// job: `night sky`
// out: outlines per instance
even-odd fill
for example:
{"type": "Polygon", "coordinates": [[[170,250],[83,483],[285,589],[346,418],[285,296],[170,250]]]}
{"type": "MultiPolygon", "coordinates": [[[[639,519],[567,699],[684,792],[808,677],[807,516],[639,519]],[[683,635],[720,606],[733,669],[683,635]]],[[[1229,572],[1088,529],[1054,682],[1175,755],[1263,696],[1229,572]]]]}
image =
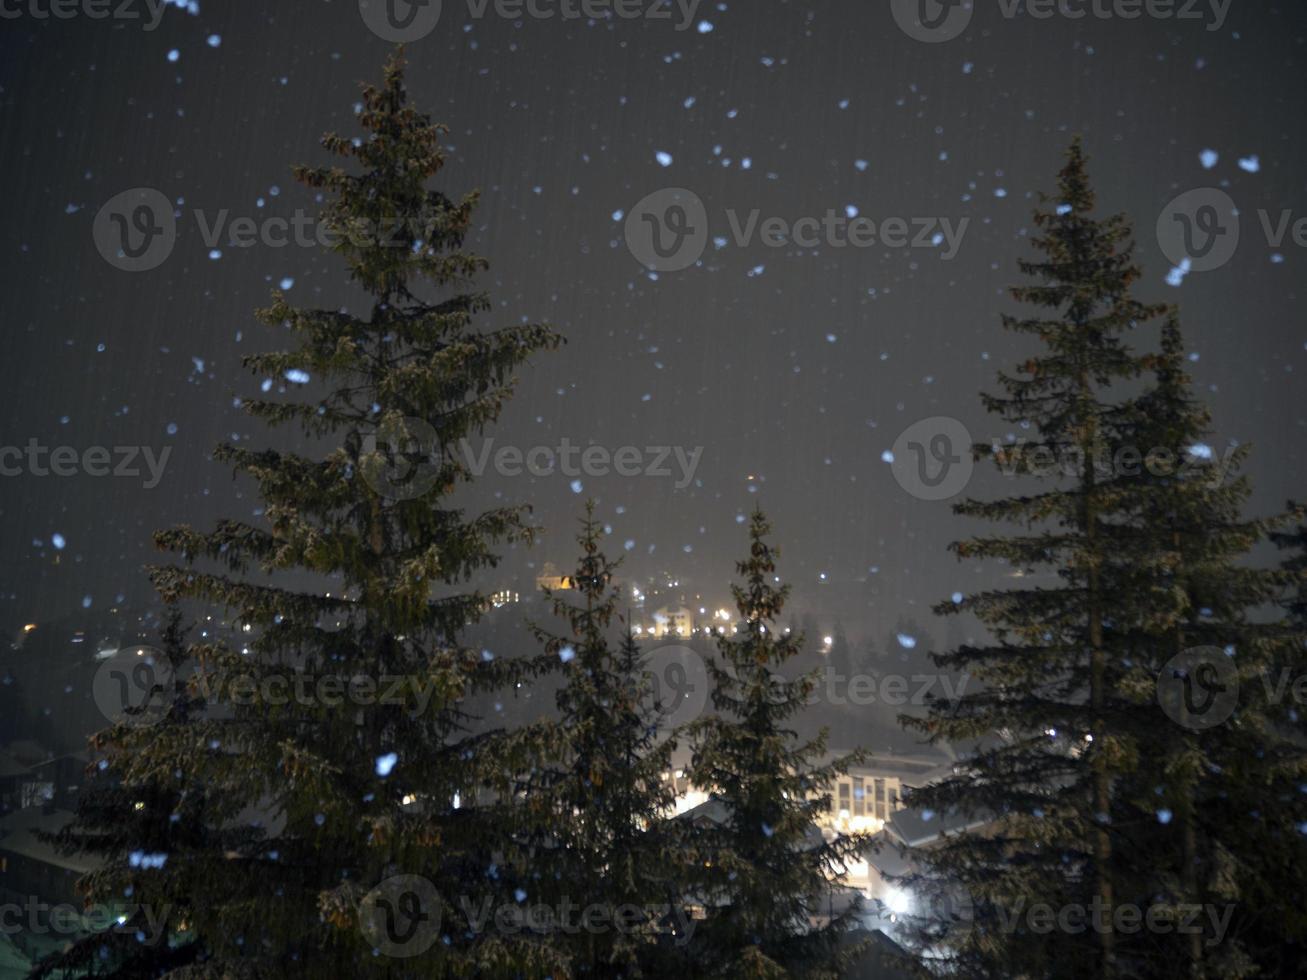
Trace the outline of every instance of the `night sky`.
{"type": "MultiPolygon", "coordinates": [[[[968,28],[947,43],[920,43],[898,28],[888,2],[704,2],[686,31],[673,20],[508,20],[447,0],[435,31],[408,46],[408,84],[415,103],[451,128],[443,191],[483,190],[473,246],[492,262],[481,283],[495,303],[483,326],[547,319],[569,338],[566,348],[537,358],[494,436],[498,444],[704,447],[693,484],[677,490],[675,477],[488,477],[466,502],[527,501],[550,534],[534,552],[509,555],[503,578],[532,573],[527,562],[572,560],[572,523],[591,494],[631,578],[668,571],[721,598],[746,535],[736,519],[760,502],[773,518],[796,608],[881,636],[902,615],[931,626],[928,605],[1002,576],[1005,569],[956,563],[946,543],[980,528],[902,490],[881,455],[918,419],[951,415],[985,441],[1006,431],[984,415],[977,393],[1031,348],[998,325],[1028,243],[1037,191],[1050,189],[1072,135],[1084,134],[1102,211],[1128,211],[1137,223],[1143,300],[1179,302],[1196,382],[1215,415],[1214,447],[1253,442],[1254,511],[1265,514],[1306,493],[1307,332],[1301,295],[1307,248],[1266,243],[1257,211],[1307,218],[1307,141],[1301,132],[1307,69],[1307,9],[1301,4],[1233,0],[1218,30],[1208,0],[1194,6],[1203,19],[1006,18],[999,0],[978,0],[968,28]],[[937,248],[813,248],[713,243],[690,269],[651,275],[625,246],[623,217],[645,196],[668,186],[690,189],[706,204],[712,237],[730,238],[728,209],[790,219],[836,213],[970,221],[955,258],[937,248]],[[1173,285],[1153,228],[1168,200],[1199,187],[1222,187],[1241,209],[1242,242],[1231,262],[1173,285]]],[[[326,160],[316,141],[328,129],[354,136],[359,81],[376,80],[391,45],[369,31],[355,1],[171,5],[151,32],[139,21],[33,18],[27,0],[8,0],[0,27],[0,129],[3,445],[170,447],[164,478],[0,476],[0,626],[151,599],[144,573],[153,528],[255,514],[259,502],[207,455],[218,440],[278,441],[234,406],[259,388],[239,357],[287,342],[251,316],[285,280],[291,302],[326,307],[360,303],[334,256],[299,246],[209,249],[194,215],[262,218],[315,210],[311,193],[291,180],[290,164],[326,160]],[[124,273],[100,256],[91,233],[97,211],[118,192],[156,187],[181,213],[174,252],[152,271],[124,273]]],[[[967,494],[995,496],[1004,482],[979,469],[967,494]]]]}

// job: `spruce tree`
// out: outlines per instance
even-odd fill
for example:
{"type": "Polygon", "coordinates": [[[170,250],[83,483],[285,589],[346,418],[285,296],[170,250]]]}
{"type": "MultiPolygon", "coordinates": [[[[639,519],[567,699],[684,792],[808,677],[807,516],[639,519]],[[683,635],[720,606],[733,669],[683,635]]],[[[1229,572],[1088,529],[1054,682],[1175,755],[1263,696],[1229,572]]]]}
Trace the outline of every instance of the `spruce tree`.
{"type": "Polygon", "coordinates": [[[1041,587],[997,588],[936,607],[942,616],[971,611],[988,629],[993,641],[935,656],[937,666],[971,677],[961,700],[935,703],[926,719],[903,718],[904,725],[951,743],[981,742],[959,773],[908,795],[908,804],[936,814],[1002,820],[996,833],[956,835],[917,855],[922,871],[912,886],[954,882],[968,890],[975,928],[928,929],[921,941],[948,968],[967,975],[1116,976],[1112,929],[1076,934],[1032,934],[1024,917],[1009,921],[1010,911],[1038,904],[1113,907],[1113,781],[1129,766],[1130,749],[1112,728],[1122,668],[1110,660],[1105,633],[1110,618],[1132,599],[1105,572],[1132,533],[1125,525],[1129,491],[1103,462],[1132,443],[1132,418],[1117,386],[1136,378],[1148,362],[1130,347],[1130,335],[1165,311],[1132,298],[1138,276],[1129,222],[1123,215],[1098,218],[1079,140],[1069,150],[1055,196],[1044,196],[1035,215],[1037,259],[1018,263],[1033,283],[1011,289],[1014,300],[1034,308],[1029,316],[1003,315],[1004,328],[1038,341],[1043,349],[1013,370],[999,373],[1000,394],[982,394],[986,408],[1023,434],[1022,440],[974,447],[1010,477],[1043,479],[1038,489],[987,502],[967,501],[954,507],[959,514],[1015,526],[1009,534],[975,538],[952,546],[960,558],[993,562],[1055,578],[1041,587]]]}
{"type": "Polygon", "coordinates": [[[685,940],[678,930],[684,922],[685,863],[664,821],[674,806],[674,787],[667,778],[676,739],[660,737],[658,712],[651,701],[643,654],[628,624],[615,651],[608,636],[617,619],[622,590],[613,584],[614,563],[601,550],[602,527],[590,502],[576,540],[582,550],[568,590],[549,594],[554,613],[567,624],[563,633],[532,625],[549,661],[561,665],[563,684],[557,694],[558,717],[545,724],[541,742],[554,748],[534,769],[521,789],[530,822],[517,853],[532,882],[529,900],[566,913],[547,933],[550,944],[566,952],[569,976],[604,978],[656,977],[668,950],[685,940]],[[586,928],[580,924],[588,908],[598,926],[586,928]]]}
{"type": "Polygon", "coordinates": [[[347,166],[296,167],[294,176],[326,199],[321,218],[367,306],[363,311],[295,307],[279,291],[258,319],[294,339],[291,348],[244,359],[254,376],[285,383],[272,395],[244,401],[244,409],[270,426],[290,426],[304,437],[296,450],[221,444],[214,457],[256,483],[263,505],[258,521],[223,520],[210,532],[181,527],[156,534],[157,544],[183,560],[151,573],[164,595],[194,598],[225,610],[248,633],[248,643],[201,643],[202,680],[215,703],[181,767],[202,774],[255,834],[196,883],[194,930],[212,957],[212,970],[286,976],[491,975],[549,972],[548,953],[527,939],[443,928],[458,897],[500,894],[496,857],[504,845],[513,774],[527,756],[521,740],[466,711],[469,698],[519,681],[523,667],[470,648],[460,638],[489,604],[466,580],[498,563],[497,546],[533,539],[524,507],[502,506],[468,514],[450,498],[472,479],[455,446],[495,422],[524,362],[561,341],[547,326],[532,324],[479,331],[472,322],[490,303],[470,282],[488,263],[464,249],[478,195],[452,199],[429,185],[445,165],[440,128],[409,104],[399,55],[387,64],[382,85],[363,88],[359,138],[328,133],[321,144],[347,166]]]}
{"type": "Polygon", "coordinates": [[[201,705],[183,678],[188,656],[182,611],[174,605],[168,609],[161,633],[161,655],[167,667],[152,674],[143,704],[125,709],[124,716],[90,740],[94,763],[78,802],[74,822],[46,838],[65,853],[90,856],[104,863],[78,881],[77,889],[97,918],[112,917],[110,922],[39,964],[32,976],[88,976],[126,978],[160,976],[194,962],[203,950],[186,928],[191,915],[191,891],[204,869],[223,849],[240,843],[241,831],[226,832],[210,823],[213,806],[206,788],[189,780],[181,769],[159,770],[146,763],[155,742],[184,742],[191,736],[193,716],[201,705]]]}
{"type": "Polygon", "coordinates": [[[1113,611],[1108,644],[1126,671],[1117,725],[1138,753],[1134,771],[1118,786],[1113,818],[1120,844],[1116,861],[1119,901],[1161,910],[1201,907],[1200,930],[1120,935],[1117,957],[1129,975],[1197,978],[1254,976],[1274,961],[1264,942],[1272,934],[1279,949],[1302,942],[1304,916],[1284,894],[1284,869],[1307,861],[1307,842],[1297,828],[1307,814],[1307,800],[1298,788],[1307,773],[1307,757],[1291,742],[1289,720],[1268,684],[1294,644],[1289,628],[1267,616],[1283,590],[1283,573],[1248,566],[1249,553],[1283,520],[1247,520],[1242,513],[1250,493],[1249,479],[1239,473],[1250,451],[1245,445],[1220,455],[1209,445],[1211,416],[1193,395],[1178,321],[1173,311],[1163,328],[1160,352],[1152,359],[1150,388],[1134,405],[1143,464],[1133,466],[1135,512],[1130,516],[1131,535],[1111,571],[1134,601],[1113,611]],[[1229,704],[1212,699],[1210,718],[1178,712],[1192,682],[1216,692],[1230,684],[1229,704]],[[1207,910],[1230,917],[1220,935],[1207,910]]]}
{"type": "Polygon", "coordinates": [[[731,586],[741,619],[738,633],[717,637],[719,656],[708,662],[714,714],[695,725],[689,778],[722,810],[723,822],[704,821],[686,834],[686,844],[699,865],[695,896],[705,909],[684,962],[690,975],[734,977],[836,977],[857,951],[837,949],[842,935],[857,922],[860,903],[831,911],[834,883],[869,844],[866,835],[821,836],[815,822],[831,808],[830,786],[859,756],[827,760],[826,733],[802,743],[789,723],[803,709],[815,685],[814,673],[786,681],[781,670],[803,650],[803,636],[776,627],[790,590],[776,576],[777,551],[767,542],[770,526],[760,509],[751,515],[749,556],[736,564],[743,582],[731,586]]]}

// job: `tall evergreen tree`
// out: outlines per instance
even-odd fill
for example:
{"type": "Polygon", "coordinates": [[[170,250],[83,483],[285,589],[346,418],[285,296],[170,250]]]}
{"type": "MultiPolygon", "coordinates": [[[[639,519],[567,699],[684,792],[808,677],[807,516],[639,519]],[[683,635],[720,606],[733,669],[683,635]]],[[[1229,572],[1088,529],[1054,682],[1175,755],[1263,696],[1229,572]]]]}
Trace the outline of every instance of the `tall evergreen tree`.
{"type": "Polygon", "coordinates": [[[869,844],[864,834],[823,839],[816,826],[817,819],[831,808],[830,786],[858,756],[827,760],[826,735],[802,743],[787,722],[802,710],[816,682],[813,673],[791,681],[781,677],[782,668],[803,649],[803,636],[776,628],[790,587],[777,584],[776,552],[766,539],[771,528],[760,509],[750,517],[750,556],[736,564],[743,583],[731,586],[742,621],[738,633],[717,637],[719,658],[708,661],[715,714],[701,721],[695,730],[689,777],[722,811],[724,821],[700,823],[686,839],[700,867],[696,892],[706,916],[695,931],[688,961],[691,975],[742,977],[836,977],[854,952],[837,950],[842,934],[856,923],[860,905],[831,909],[832,884],[869,844]]]}
{"type": "Polygon", "coordinates": [[[676,740],[660,737],[658,712],[651,702],[643,655],[627,623],[618,649],[612,648],[608,634],[618,618],[621,589],[612,584],[615,567],[601,549],[602,528],[590,502],[577,539],[582,552],[571,578],[572,590],[549,594],[554,613],[566,622],[567,630],[558,634],[538,625],[532,627],[549,660],[562,665],[564,682],[557,695],[558,718],[545,724],[541,741],[554,749],[534,770],[522,790],[531,824],[519,854],[533,881],[531,896],[553,910],[570,909],[569,919],[548,932],[549,941],[566,952],[570,976],[605,978],[655,977],[668,949],[684,941],[685,862],[664,821],[674,807],[674,787],[667,777],[676,740]],[[587,908],[600,924],[593,928],[579,927],[587,908]]]}
{"type": "Polygon", "coordinates": [[[192,720],[201,703],[183,679],[188,656],[182,610],[175,606],[168,609],[161,636],[164,669],[152,674],[143,704],[125,710],[124,716],[90,741],[96,762],[78,802],[74,822],[46,838],[65,853],[89,856],[104,863],[78,881],[78,890],[98,918],[112,915],[112,921],[39,964],[32,976],[87,976],[128,978],[160,976],[194,962],[203,950],[186,928],[192,913],[191,894],[196,882],[227,847],[238,846],[244,833],[238,828],[231,831],[212,825],[213,802],[206,788],[194,782],[181,768],[156,765],[148,749],[157,742],[182,745],[193,736],[192,720]]]}
{"type": "Polygon", "coordinates": [[[1264,940],[1275,935],[1277,950],[1302,943],[1304,916],[1282,889],[1284,870],[1307,861],[1307,842],[1297,827],[1307,816],[1307,799],[1298,788],[1307,774],[1307,756],[1291,741],[1289,720],[1268,684],[1294,644],[1289,629],[1269,617],[1286,581],[1282,572],[1249,567],[1247,556],[1280,521],[1247,520],[1241,515],[1250,493],[1248,479],[1238,474],[1250,452],[1245,445],[1220,456],[1209,446],[1211,416],[1193,395],[1180,328],[1173,312],[1163,328],[1160,353],[1153,359],[1151,388],[1135,403],[1143,464],[1131,468],[1138,485],[1128,539],[1111,570],[1133,602],[1115,609],[1107,632],[1109,648],[1126,670],[1116,724],[1138,756],[1113,801],[1119,851],[1116,863],[1119,900],[1144,908],[1202,908],[1201,930],[1118,936],[1118,958],[1128,975],[1206,978],[1275,974],[1280,952],[1270,955],[1264,940]],[[1212,719],[1175,717],[1175,683],[1206,685],[1202,672],[1213,673],[1212,693],[1229,681],[1239,692],[1227,705],[1212,699],[1212,719]],[[1219,934],[1208,909],[1229,921],[1219,934]]]}
{"type": "MultiPolygon", "coordinates": [[[[251,634],[243,650],[218,642],[200,645],[204,679],[219,706],[201,722],[200,752],[179,764],[204,776],[258,834],[196,884],[194,929],[213,957],[213,970],[288,976],[391,976],[403,956],[405,971],[440,977],[549,970],[538,945],[521,938],[441,929],[454,897],[501,888],[495,864],[512,795],[509,775],[523,763],[526,745],[464,710],[468,697],[518,680],[521,667],[468,648],[459,636],[489,605],[465,580],[497,563],[496,546],[533,538],[522,507],[499,507],[469,515],[450,499],[472,476],[454,447],[494,422],[514,386],[514,372],[534,354],[561,342],[552,329],[534,324],[482,331],[472,325],[489,300],[468,285],[487,262],[464,249],[478,195],[453,199],[428,185],[445,165],[440,128],[408,103],[400,55],[386,65],[383,85],[363,88],[360,138],[328,134],[322,146],[358,168],[297,166],[295,177],[327,198],[321,218],[335,236],[332,246],[371,305],[365,312],[294,307],[279,291],[258,319],[295,339],[291,349],[246,357],[245,366],[259,378],[286,379],[289,398],[252,398],[243,407],[270,426],[295,426],[321,454],[223,443],[214,456],[256,482],[264,505],[259,523],[225,519],[209,532],[180,527],[155,536],[184,562],[152,570],[156,585],[167,597],[186,596],[224,608],[251,634]]],[[[156,751],[181,754],[176,743],[156,751]]]]}
{"type": "Polygon", "coordinates": [[[1039,341],[1043,349],[1012,372],[1000,372],[1001,394],[982,394],[987,409],[1031,438],[974,448],[1012,477],[1044,476],[1044,487],[991,502],[967,501],[954,508],[961,515],[1016,525],[1023,531],[954,544],[958,557],[993,561],[1056,577],[1040,587],[994,589],[936,607],[943,616],[970,610],[989,629],[994,642],[936,656],[937,665],[973,678],[961,700],[937,704],[925,719],[904,718],[904,724],[952,743],[986,740],[958,774],[910,794],[908,803],[938,813],[1002,818],[998,833],[955,836],[919,855],[925,879],[948,879],[966,886],[974,904],[975,928],[953,931],[952,966],[958,973],[1111,977],[1117,975],[1113,930],[1089,930],[1082,935],[1049,937],[1003,919],[1007,909],[1036,903],[1114,906],[1111,810],[1114,780],[1128,763],[1129,750],[1112,729],[1113,702],[1123,670],[1108,657],[1105,623],[1132,599],[1105,578],[1105,569],[1132,533],[1123,523],[1129,490],[1102,464],[1132,442],[1131,417],[1114,386],[1136,378],[1148,362],[1129,347],[1128,335],[1166,311],[1131,296],[1138,276],[1129,223],[1123,215],[1097,219],[1081,144],[1077,139],[1069,150],[1055,196],[1045,197],[1035,215],[1037,260],[1020,262],[1021,271],[1036,282],[1012,289],[1013,299],[1036,308],[1030,317],[1003,316],[1004,328],[1039,341]]]}

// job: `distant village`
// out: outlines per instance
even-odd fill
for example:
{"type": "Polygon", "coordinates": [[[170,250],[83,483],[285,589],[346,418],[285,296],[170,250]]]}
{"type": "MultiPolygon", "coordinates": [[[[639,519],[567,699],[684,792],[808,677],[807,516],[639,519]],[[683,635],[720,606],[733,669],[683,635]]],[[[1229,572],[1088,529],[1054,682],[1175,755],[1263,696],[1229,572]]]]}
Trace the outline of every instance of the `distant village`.
{"type": "MultiPolygon", "coordinates": [[[[87,770],[96,763],[86,748],[88,737],[107,723],[91,692],[98,665],[128,649],[157,642],[158,614],[114,608],[56,622],[22,624],[0,651],[0,909],[9,910],[0,930],[0,976],[22,976],[32,963],[89,930],[94,923],[78,920],[83,905],[74,887],[78,879],[95,868],[92,858],[65,855],[40,836],[70,823],[87,770]],[[50,916],[60,916],[65,928],[50,929],[50,916]],[[42,929],[25,928],[40,919],[42,929]]],[[[957,826],[902,807],[902,792],[953,772],[957,755],[947,746],[925,746],[899,728],[893,704],[822,703],[820,696],[799,723],[804,735],[829,728],[833,756],[863,746],[870,754],[832,787],[832,804],[813,830],[829,840],[838,833],[871,832],[877,843],[832,886],[830,915],[860,894],[869,899],[866,929],[874,936],[868,976],[892,976],[898,918],[915,913],[908,895],[886,879],[908,871],[901,849],[924,846],[957,826]]],[[[671,574],[622,583],[633,634],[651,651],[670,647],[710,655],[714,637],[738,630],[737,614],[721,596],[709,598],[671,574]]],[[[805,634],[805,652],[795,670],[818,670],[839,678],[865,671],[867,676],[905,675],[925,663],[927,642],[903,625],[880,642],[866,640],[855,649],[837,626],[802,615],[792,627],[805,634]]],[[[533,582],[488,593],[486,621],[470,631],[470,642],[521,641],[521,620],[548,621],[547,595],[566,597],[573,583],[554,563],[544,562],[533,582]]],[[[667,818],[700,821],[725,819],[719,805],[685,779],[688,750],[680,747],[666,776],[676,789],[676,808],[667,818]]],[[[237,648],[248,638],[248,626],[207,616],[192,637],[222,637],[237,648]]],[[[518,709],[528,716],[548,711],[553,696],[544,690],[524,693],[518,709]]]]}

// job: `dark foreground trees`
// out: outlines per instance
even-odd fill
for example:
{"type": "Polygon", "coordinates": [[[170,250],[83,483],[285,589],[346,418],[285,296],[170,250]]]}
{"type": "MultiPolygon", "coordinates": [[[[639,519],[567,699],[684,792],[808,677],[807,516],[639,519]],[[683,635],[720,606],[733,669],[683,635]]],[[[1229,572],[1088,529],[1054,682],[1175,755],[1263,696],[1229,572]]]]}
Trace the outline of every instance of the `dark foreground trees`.
{"type": "MultiPolygon", "coordinates": [[[[40,973],[134,976],[837,977],[850,967],[861,903],[837,884],[870,842],[818,832],[833,780],[852,764],[794,730],[815,681],[781,676],[804,652],[803,638],[778,626],[786,601],[765,516],[755,511],[734,594],[741,621],[708,664],[713,712],[692,727],[689,779],[710,801],[673,818],[672,745],[651,702],[644,652],[626,623],[593,507],[583,520],[571,589],[552,598],[563,629],[532,628],[543,653],[500,657],[465,640],[489,603],[467,582],[497,564],[499,548],[534,537],[523,507],[467,512],[454,499],[473,478],[456,447],[496,422],[520,367],[561,340],[542,324],[481,331],[472,322],[489,304],[469,283],[486,263],[464,249],[476,195],[455,200],[427,186],[443,167],[439,129],[408,104],[400,61],[391,61],[382,86],[364,90],[361,137],[323,139],[351,168],[299,168],[296,176],[325,197],[324,221],[367,309],[299,309],[278,293],[259,319],[294,339],[288,349],[246,359],[270,396],[245,403],[252,416],[292,432],[283,449],[223,444],[214,455],[257,486],[261,519],[160,532],[156,540],[178,560],[151,573],[164,600],[202,602],[223,611],[234,630],[186,648],[178,613],[164,635],[169,675],[150,726],[117,723],[97,739],[98,769],[62,846],[106,859],[82,885],[90,902],[127,908],[119,929],[73,944],[40,973]],[[510,730],[472,708],[542,677],[561,678],[554,719],[510,730]]],[[[1307,734],[1292,695],[1304,666],[1304,530],[1246,518],[1245,448],[1225,454],[1208,445],[1210,419],[1193,395],[1175,311],[1132,297],[1139,274],[1125,218],[1098,218],[1078,142],[1036,219],[1038,259],[1020,265],[1032,282],[1013,291],[1032,312],[1004,323],[1038,347],[984,402],[1019,437],[975,448],[1018,486],[996,501],[962,503],[957,512],[1005,525],[954,550],[1024,576],[940,609],[975,614],[989,635],[935,659],[948,672],[967,675],[966,694],[905,723],[931,738],[971,747],[954,773],[909,795],[922,820],[969,828],[920,851],[910,885],[942,896],[916,937],[929,969],[960,976],[1210,978],[1301,975],[1307,942],[1299,879],[1307,861],[1307,734]],[[1248,557],[1269,536],[1289,553],[1281,570],[1254,569],[1248,557]],[[1147,329],[1164,318],[1156,354],[1147,329]]],[[[838,628],[829,653],[845,674],[856,665],[838,628]]],[[[893,643],[905,659],[922,631],[902,624],[893,643]]]]}
{"type": "MultiPolygon", "coordinates": [[[[1032,284],[1012,289],[1013,298],[1034,308],[1028,317],[1004,316],[1004,327],[1039,342],[1039,351],[1014,371],[999,373],[1003,394],[982,396],[988,409],[1029,437],[975,448],[1015,478],[1028,478],[1053,461],[1070,476],[993,502],[968,501],[955,507],[957,513],[1012,525],[1016,531],[955,544],[959,557],[996,561],[1044,578],[1040,588],[993,589],[940,607],[941,614],[970,610],[989,630],[994,642],[937,657],[940,667],[969,674],[982,685],[948,708],[938,707],[927,720],[907,719],[906,724],[951,741],[988,740],[964,772],[912,796],[913,803],[942,813],[1002,814],[1002,833],[956,838],[924,859],[933,876],[959,881],[970,890],[977,923],[961,956],[972,966],[1046,974],[1065,952],[1048,943],[985,938],[1002,931],[997,912],[1020,899],[1065,904],[1113,903],[1111,794],[1124,759],[1110,719],[1121,666],[1111,658],[1104,639],[1108,621],[1128,599],[1106,572],[1120,546],[1124,500],[1120,476],[1097,465],[1133,442],[1128,421],[1115,402],[1114,386],[1138,376],[1146,361],[1129,346],[1128,335],[1164,313],[1131,297],[1139,273],[1125,217],[1096,218],[1081,145],[1072,145],[1055,194],[1036,213],[1038,259],[1020,263],[1032,284]]],[[[1081,937],[1075,962],[1059,966],[1087,975],[1107,975],[1114,955],[1110,932],[1081,937]]],[[[1024,922],[1008,932],[1027,934],[1024,922]]]]}
{"type": "MultiPolygon", "coordinates": [[[[158,545],[181,556],[182,563],[152,571],[160,592],[218,606],[249,633],[246,646],[209,642],[198,648],[210,709],[188,737],[197,757],[187,763],[254,833],[195,885],[193,923],[215,970],[310,977],[392,975],[401,957],[413,973],[466,977],[487,969],[548,969],[549,953],[528,939],[440,929],[446,906],[462,896],[497,896],[506,885],[493,875],[513,773],[525,756],[522,744],[465,714],[466,698],[513,682],[517,667],[459,642],[488,604],[460,583],[498,561],[495,546],[532,538],[522,507],[500,507],[468,515],[449,499],[471,476],[454,447],[494,422],[513,387],[515,371],[535,354],[560,343],[554,331],[538,324],[479,331],[472,321],[490,304],[467,284],[487,263],[463,249],[477,195],[454,199],[429,186],[444,166],[440,129],[409,104],[399,58],[388,63],[382,86],[364,88],[360,139],[328,134],[322,145],[353,168],[299,167],[296,178],[327,197],[322,219],[337,237],[334,250],[368,300],[362,312],[294,307],[279,292],[258,318],[272,330],[294,338],[289,349],[246,358],[255,377],[273,379],[281,398],[254,398],[244,405],[253,417],[300,432],[304,451],[223,444],[214,456],[257,484],[265,521],[225,520],[210,532],[181,527],[157,535],[158,545]]],[[[178,749],[166,742],[151,751],[160,757],[178,749]]]]}
{"type": "Polygon", "coordinates": [[[567,626],[558,633],[538,624],[533,630],[549,661],[558,665],[564,680],[557,696],[557,719],[542,723],[538,742],[550,748],[525,777],[520,792],[523,828],[516,839],[515,857],[531,880],[530,901],[554,910],[571,909],[567,919],[544,929],[546,941],[564,952],[569,976],[599,978],[659,977],[672,952],[687,941],[689,895],[686,857],[666,820],[675,805],[674,785],[668,778],[675,741],[661,730],[643,654],[627,623],[618,645],[612,644],[623,593],[613,582],[614,567],[601,548],[602,527],[590,502],[577,539],[581,552],[567,591],[549,596],[554,612],[567,626]],[[601,910],[606,929],[578,929],[579,922],[601,910]]]}
{"type": "Polygon", "coordinates": [[[103,861],[103,865],[79,881],[78,888],[86,903],[91,933],[38,965],[33,977],[90,976],[128,978],[159,976],[192,964],[203,950],[188,926],[193,916],[195,887],[209,865],[248,836],[241,828],[225,829],[214,821],[220,811],[208,789],[183,767],[184,758],[164,759],[152,749],[159,742],[181,749],[193,734],[191,726],[199,701],[189,690],[183,673],[189,659],[182,611],[174,606],[169,608],[161,636],[162,649],[151,652],[160,661],[141,664],[147,680],[142,701],[92,740],[96,760],[79,800],[74,822],[50,839],[62,851],[103,861]]]}
{"type": "Polygon", "coordinates": [[[938,656],[938,665],[968,672],[979,682],[958,704],[935,704],[928,719],[904,721],[936,738],[973,741],[975,748],[955,776],[910,794],[911,804],[986,826],[918,854],[923,882],[965,887],[966,927],[927,923],[922,941],[941,971],[967,976],[1196,977],[1282,975],[1285,949],[1302,943],[1302,916],[1281,899],[1284,868],[1304,866],[1302,728],[1262,683],[1301,652],[1301,640],[1272,613],[1286,576],[1248,567],[1248,554],[1275,524],[1241,516],[1250,488],[1237,472],[1247,449],[1221,454],[1207,445],[1209,419],[1192,394],[1175,312],[1130,299],[1137,272],[1124,218],[1094,219],[1082,152],[1076,143],[1053,196],[1036,216],[1045,260],[1021,265],[1038,282],[1013,294],[1050,312],[1004,324],[1038,338],[1042,352],[999,379],[1007,394],[985,400],[1007,423],[1030,427],[1032,439],[976,448],[1010,477],[1026,480],[1007,499],[960,504],[958,513],[1005,522],[1013,533],[959,543],[960,557],[998,560],[1035,578],[1035,585],[990,590],[940,607],[939,612],[972,611],[989,629],[994,642],[938,656]],[[1168,312],[1157,355],[1132,349],[1141,325],[1168,312]]]}
{"type": "Polygon", "coordinates": [[[790,587],[777,584],[776,553],[767,539],[771,527],[760,510],[749,521],[749,556],[736,564],[742,581],[732,587],[741,619],[738,633],[717,638],[721,658],[708,661],[714,714],[695,730],[690,780],[707,792],[721,819],[707,819],[691,827],[685,842],[699,866],[695,892],[706,917],[696,928],[686,962],[693,975],[732,977],[838,976],[851,955],[837,951],[841,934],[858,923],[859,903],[841,907],[832,900],[833,882],[868,844],[864,835],[839,836],[826,841],[816,829],[816,818],[831,807],[830,785],[855,759],[827,759],[825,736],[804,743],[789,726],[807,702],[815,684],[812,674],[788,681],[778,673],[802,650],[803,637],[777,627],[790,587]]]}

